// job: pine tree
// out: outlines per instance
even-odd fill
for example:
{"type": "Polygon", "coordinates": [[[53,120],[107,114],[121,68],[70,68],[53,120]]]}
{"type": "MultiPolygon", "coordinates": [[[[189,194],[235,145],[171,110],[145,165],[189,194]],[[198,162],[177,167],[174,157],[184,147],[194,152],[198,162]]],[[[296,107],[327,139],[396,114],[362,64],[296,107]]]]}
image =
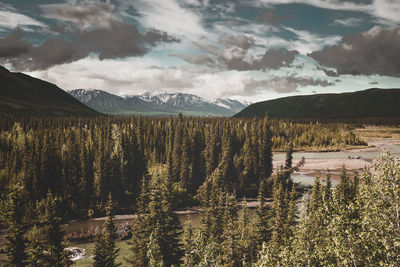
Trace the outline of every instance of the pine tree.
{"type": "Polygon", "coordinates": [[[364,173],[360,176],[359,197],[356,204],[361,208],[361,232],[359,235],[362,241],[363,255],[363,262],[359,265],[370,266],[400,266],[400,198],[400,158],[391,156],[390,153],[386,152],[375,160],[370,168],[363,172],[364,173]]]}
{"type": "Polygon", "coordinates": [[[257,216],[256,227],[257,243],[258,249],[261,249],[263,243],[270,241],[271,233],[270,223],[271,213],[270,209],[266,201],[269,196],[268,183],[266,177],[260,181],[259,189],[258,198],[259,205],[256,212],[257,216]]]}
{"type": "Polygon", "coordinates": [[[271,176],[273,170],[272,157],[272,132],[270,122],[268,118],[268,117],[267,113],[263,120],[262,125],[262,131],[261,138],[260,143],[261,141],[260,154],[260,179],[267,178],[271,176]]]}
{"type": "Polygon", "coordinates": [[[293,142],[290,142],[289,145],[289,150],[288,150],[286,155],[285,166],[284,168],[288,170],[291,168],[292,168],[293,156],[293,142]]]}
{"type": "Polygon", "coordinates": [[[192,188],[191,163],[192,162],[191,157],[192,153],[191,152],[191,147],[189,142],[189,138],[187,129],[185,129],[183,136],[181,151],[182,150],[181,160],[180,173],[179,171],[180,182],[181,186],[186,190],[190,190],[191,186],[192,188]]]}
{"type": "MultiPolygon", "coordinates": [[[[153,173],[150,185],[146,191],[142,190],[141,199],[144,199],[148,197],[149,201],[147,205],[139,208],[140,215],[133,226],[133,235],[131,241],[131,246],[132,256],[126,261],[133,266],[147,266],[149,263],[149,253],[148,248],[150,240],[150,235],[153,234],[152,247],[154,254],[150,255],[158,255],[159,251],[162,253],[162,261],[166,266],[175,265],[179,265],[184,254],[180,240],[182,229],[178,218],[172,208],[172,185],[169,177],[164,177],[159,173],[153,173]]],[[[141,204],[145,201],[139,200],[138,203],[141,204]]],[[[154,256],[154,260],[159,258],[154,256]]]]}
{"type": "Polygon", "coordinates": [[[150,177],[145,175],[142,179],[141,192],[139,196],[137,201],[137,205],[138,217],[134,221],[132,225],[132,237],[129,243],[130,244],[131,256],[125,259],[127,263],[131,264],[131,266],[147,266],[148,262],[147,253],[147,245],[149,241],[149,237],[151,233],[152,225],[149,217],[150,187],[150,177]]]}
{"type": "Polygon", "coordinates": [[[241,258],[241,266],[251,266],[251,264],[255,262],[257,249],[257,239],[254,222],[247,206],[247,201],[244,199],[242,203],[243,205],[242,214],[239,219],[239,250],[240,250],[239,254],[241,258]]]}
{"type": "Polygon", "coordinates": [[[235,195],[228,193],[225,201],[224,210],[224,218],[225,224],[224,229],[222,246],[223,248],[223,260],[224,266],[236,266],[240,265],[242,258],[240,254],[239,241],[239,236],[237,206],[235,195]]]}
{"type": "Polygon", "coordinates": [[[194,241],[194,231],[192,224],[192,220],[189,212],[189,217],[187,221],[185,222],[187,223],[183,236],[183,246],[185,254],[184,257],[183,262],[183,266],[186,267],[190,267],[195,265],[195,253],[196,247],[194,241]]]}
{"type": "Polygon", "coordinates": [[[113,267],[120,266],[120,264],[116,264],[116,258],[118,257],[119,249],[117,249],[115,244],[116,238],[116,231],[114,222],[113,207],[113,201],[110,193],[106,206],[106,215],[107,217],[102,229],[96,238],[95,247],[94,265],[92,266],[99,267],[113,267]]]}
{"type": "Polygon", "coordinates": [[[37,204],[37,209],[39,212],[39,219],[40,231],[43,235],[44,239],[43,244],[45,252],[46,250],[45,258],[44,262],[45,262],[44,266],[61,267],[70,266],[72,262],[70,261],[69,257],[69,253],[64,249],[66,245],[63,239],[63,233],[60,228],[61,224],[61,218],[59,214],[60,202],[59,198],[55,197],[49,192],[46,198],[41,201],[37,204]]]}
{"type": "Polygon", "coordinates": [[[28,258],[27,262],[29,267],[40,267],[45,265],[45,255],[44,250],[40,241],[40,229],[35,225],[34,225],[31,230],[29,235],[28,244],[27,255],[28,253],[28,258]]]}
{"type": "Polygon", "coordinates": [[[195,135],[193,139],[196,142],[192,142],[192,155],[193,153],[192,162],[192,170],[191,174],[192,180],[192,186],[189,191],[193,196],[195,193],[204,181],[205,177],[206,177],[205,170],[205,165],[204,158],[202,153],[204,144],[203,138],[200,133],[200,131],[196,131],[195,135]]]}
{"type": "Polygon", "coordinates": [[[7,196],[7,199],[2,203],[1,207],[1,213],[2,217],[5,222],[7,227],[6,238],[7,242],[5,246],[4,253],[6,255],[5,264],[6,266],[19,267],[25,266],[26,261],[27,257],[26,253],[25,248],[26,241],[24,235],[26,231],[26,228],[24,220],[24,203],[22,195],[23,187],[17,183],[11,187],[7,196]]]}
{"type": "Polygon", "coordinates": [[[183,135],[183,127],[181,123],[181,121],[179,121],[177,127],[175,128],[175,132],[173,144],[172,159],[172,173],[171,180],[172,178],[174,182],[179,182],[180,180],[181,163],[182,157],[182,146],[181,146],[183,139],[182,141],[183,135]]]}
{"type": "Polygon", "coordinates": [[[164,260],[160,245],[160,240],[157,239],[161,236],[159,232],[160,231],[160,227],[159,225],[155,225],[153,232],[150,234],[149,241],[147,248],[147,256],[149,260],[149,266],[160,267],[165,267],[164,260]]]}
{"type": "Polygon", "coordinates": [[[232,137],[228,136],[224,138],[223,145],[222,159],[218,167],[221,171],[222,178],[229,188],[229,192],[230,190],[232,192],[236,190],[238,180],[237,177],[237,173],[234,164],[233,158],[232,143],[231,138],[232,137]]]}

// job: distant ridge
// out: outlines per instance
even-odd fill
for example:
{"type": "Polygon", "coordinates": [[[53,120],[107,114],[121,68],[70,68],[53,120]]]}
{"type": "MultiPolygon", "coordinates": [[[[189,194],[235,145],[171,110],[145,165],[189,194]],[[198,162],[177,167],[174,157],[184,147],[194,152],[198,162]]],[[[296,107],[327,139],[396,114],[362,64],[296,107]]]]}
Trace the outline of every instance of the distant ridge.
{"type": "Polygon", "coordinates": [[[263,117],[268,112],[269,117],[274,118],[303,119],[341,119],[364,118],[395,118],[400,117],[400,89],[386,89],[372,88],[366,90],[348,93],[332,94],[321,94],[301,96],[293,96],[255,103],[247,107],[233,117],[263,117]]]}
{"type": "Polygon", "coordinates": [[[0,116],[12,116],[16,115],[25,116],[88,116],[99,115],[100,113],[86,106],[55,85],[50,83],[30,76],[25,74],[10,72],[5,68],[0,66],[0,116]]]}
{"type": "Polygon", "coordinates": [[[118,96],[101,90],[93,89],[76,89],[68,92],[83,103],[100,112],[116,115],[124,114],[127,115],[132,113],[147,115],[171,115],[181,113],[184,115],[201,116],[231,116],[247,106],[235,100],[219,98],[213,102],[204,99],[196,95],[183,93],[169,93],[153,94],[149,92],[139,95],[118,96]]]}

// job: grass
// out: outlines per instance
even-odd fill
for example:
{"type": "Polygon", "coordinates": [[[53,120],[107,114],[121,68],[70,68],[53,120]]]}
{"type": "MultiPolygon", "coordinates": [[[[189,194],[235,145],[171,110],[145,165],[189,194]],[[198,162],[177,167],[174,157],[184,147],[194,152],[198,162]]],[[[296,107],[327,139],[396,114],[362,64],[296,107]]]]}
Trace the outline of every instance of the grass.
{"type": "Polygon", "coordinates": [[[391,139],[396,140],[400,140],[400,128],[396,127],[383,126],[379,127],[360,128],[353,131],[355,134],[359,135],[361,139],[368,141],[369,140],[386,140],[391,139]]]}
{"type": "MultiPolygon", "coordinates": [[[[79,243],[77,244],[71,244],[70,247],[75,246],[77,247],[86,249],[86,254],[85,259],[75,261],[75,264],[72,266],[87,267],[92,267],[94,262],[93,258],[94,248],[94,243],[79,243]]],[[[118,249],[120,249],[118,258],[117,258],[116,262],[123,264],[120,266],[125,266],[127,265],[123,258],[128,258],[130,254],[128,241],[121,241],[116,244],[118,249]]]]}

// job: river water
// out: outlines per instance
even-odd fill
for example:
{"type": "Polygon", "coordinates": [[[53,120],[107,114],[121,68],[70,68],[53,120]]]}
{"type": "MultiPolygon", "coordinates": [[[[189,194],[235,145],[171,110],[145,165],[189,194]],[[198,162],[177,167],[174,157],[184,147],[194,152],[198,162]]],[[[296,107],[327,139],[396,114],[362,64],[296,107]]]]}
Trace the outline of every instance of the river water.
{"type": "MultiPolygon", "coordinates": [[[[362,168],[367,165],[380,155],[386,151],[388,151],[394,156],[400,156],[400,146],[399,141],[396,140],[392,142],[388,142],[378,143],[375,147],[371,147],[363,149],[357,149],[344,151],[326,152],[293,152],[293,159],[295,164],[298,161],[304,156],[306,164],[305,166],[305,170],[300,169],[300,172],[295,173],[292,175],[294,182],[301,186],[312,186],[317,173],[326,173],[325,169],[317,169],[307,168],[307,163],[319,162],[317,163],[325,162],[329,163],[334,161],[346,165],[356,162],[356,167],[352,169],[350,167],[350,171],[354,171],[362,168]]],[[[285,160],[286,154],[281,152],[272,154],[274,161],[282,162],[285,160]]],[[[334,177],[338,175],[338,169],[334,170],[330,172],[332,173],[334,177]]],[[[334,185],[338,182],[333,178],[332,182],[334,185]]]]}

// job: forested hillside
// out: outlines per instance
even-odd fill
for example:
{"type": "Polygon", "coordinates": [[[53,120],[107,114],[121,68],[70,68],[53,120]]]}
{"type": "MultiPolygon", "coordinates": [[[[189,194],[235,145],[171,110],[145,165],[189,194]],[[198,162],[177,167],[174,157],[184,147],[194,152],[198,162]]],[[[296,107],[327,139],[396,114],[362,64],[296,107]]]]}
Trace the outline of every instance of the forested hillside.
{"type": "Polygon", "coordinates": [[[15,115],[24,116],[91,116],[100,115],[100,113],[86,106],[55,85],[45,81],[31,77],[25,74],[11,72],[0,66],[0,116],[13,116],[15,115]]]}
{"type": "Polygon", "coordinates": [[[351,93],[329,94],[320,94],[301,96],[293,96],[260,102],[250,105],[234,116],[236,117],[263,117],[267,112],[271,118],[309,119],[333,120],[334,119],[361,119],[366,118],[370,119],[377,118],[400,118],[400,107],[398,104],[400,100],[400,89],[380,89],[375,88],[351,93]]]}

